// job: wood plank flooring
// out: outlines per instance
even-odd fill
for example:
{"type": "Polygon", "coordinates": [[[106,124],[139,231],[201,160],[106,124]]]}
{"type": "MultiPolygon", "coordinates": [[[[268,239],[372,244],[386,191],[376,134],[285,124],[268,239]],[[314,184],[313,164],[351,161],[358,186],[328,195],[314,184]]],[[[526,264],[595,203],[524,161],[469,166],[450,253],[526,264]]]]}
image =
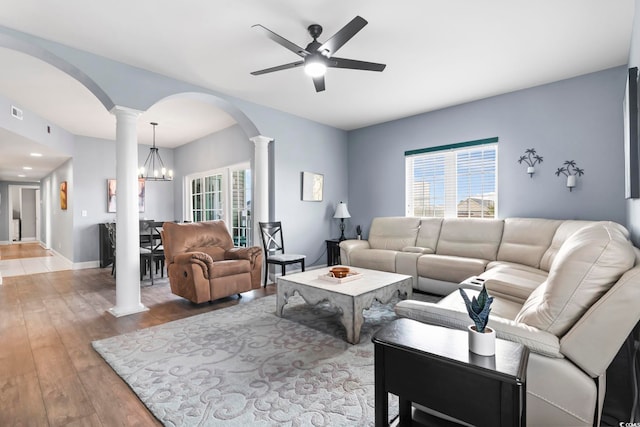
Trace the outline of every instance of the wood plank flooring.
{"type": "Polygon", "coordinates": [[[105,311],[115,305],[115,281],[107,269],[73,270],[5,278],[0,290],[0,426],[156,426],[160,424],[127,386],[92,348],[91,341],[112,336],[249,301],[275,293],[275,285],[245,293],[240,300],[236,296],[205,304],[195,305],[184,299],[171,294],[167,279],[157,279],[155,285],[141,288],[141,301],[150,311],[120,318],[116,318],[105,311]]]}
{"type": "Polygon", "coordinates": [[[45,250],[37,241],[32,243],[23,243],[7,245],[0,245],[0,260],[18,259],[25,258],[39,257],[52,256],[51,251],[45,250]]]}

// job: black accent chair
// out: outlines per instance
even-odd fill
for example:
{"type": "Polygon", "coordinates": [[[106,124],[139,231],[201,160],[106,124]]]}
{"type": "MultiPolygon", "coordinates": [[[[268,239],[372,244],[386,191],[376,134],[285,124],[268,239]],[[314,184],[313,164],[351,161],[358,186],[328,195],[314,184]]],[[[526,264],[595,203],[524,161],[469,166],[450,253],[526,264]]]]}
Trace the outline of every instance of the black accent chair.
{"type": "Polygon", "coordinates": [[[275,222],[259,222],[263,245],[264,255],[265,274],[264,279],[264,287],[266,287],[268,278],[269,264],[281,265],[282,276],[286,275],[286,266],[299,263],[303,272],[305,271],[305,261],[306,255],[298,254],[286,254],[284,248],[282,228],[281,221],[275,222]]]}

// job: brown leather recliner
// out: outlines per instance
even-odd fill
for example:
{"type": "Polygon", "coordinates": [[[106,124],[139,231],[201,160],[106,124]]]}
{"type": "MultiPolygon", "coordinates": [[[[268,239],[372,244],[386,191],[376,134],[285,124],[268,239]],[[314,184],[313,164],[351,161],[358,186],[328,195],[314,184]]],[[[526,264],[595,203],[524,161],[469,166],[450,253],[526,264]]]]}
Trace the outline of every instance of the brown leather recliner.
{"type": "Polygon", "coordinates": [[[235,247],[223,220],[180,224],[168,222],[163,224],[162,238],[169,279],[172,292],[195,303],[201,303],[260,288],[263,258],[262,249],[258,247],[235,247]]]}

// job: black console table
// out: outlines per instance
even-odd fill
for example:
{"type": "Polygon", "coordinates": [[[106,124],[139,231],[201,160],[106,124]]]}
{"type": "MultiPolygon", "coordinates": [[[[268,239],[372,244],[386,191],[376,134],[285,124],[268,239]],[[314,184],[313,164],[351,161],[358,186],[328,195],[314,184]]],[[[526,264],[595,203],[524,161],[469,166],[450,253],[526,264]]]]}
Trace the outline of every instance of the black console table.
{"type": "MultiPolygon", "coordinates": [[[[419,404],[433,411],[479,427],[525,426],[525,381],[529,350],[522,345],[496,338],[496,356],[479,356],[468,351],[468,332],[425,324],[409,319],[397,319],[377,332],[372,339],[375,349],[375,426],[388,426],[388,392],[399,396],[399,426],[413,425],[412,402],[419,404]]],[[[421,413],[428,421],[428,425],[452,425],[451,421],[432,414],[421,413]]]]}
{"type": "Polygon", "coordinates": [[[108,231],[105,223],[98,223],[99,231],[99,252],[100,268],[104,268],[112,264],[115,260],[114,254],[108,234],[108,231]]]}

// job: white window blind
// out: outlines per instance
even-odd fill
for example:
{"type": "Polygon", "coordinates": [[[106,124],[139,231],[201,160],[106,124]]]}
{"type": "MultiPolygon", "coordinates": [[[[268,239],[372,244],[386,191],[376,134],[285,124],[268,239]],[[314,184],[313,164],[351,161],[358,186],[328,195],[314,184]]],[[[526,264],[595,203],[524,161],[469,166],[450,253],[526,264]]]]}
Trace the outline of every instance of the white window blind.
{"type": "Polygon", "coordinates": [[[405,152],[406,176],[406,215],[420,217],[458,217],[495,218],[497,210],[497,171],[498,137],[482,140],[466,142],[405,152]]]}

